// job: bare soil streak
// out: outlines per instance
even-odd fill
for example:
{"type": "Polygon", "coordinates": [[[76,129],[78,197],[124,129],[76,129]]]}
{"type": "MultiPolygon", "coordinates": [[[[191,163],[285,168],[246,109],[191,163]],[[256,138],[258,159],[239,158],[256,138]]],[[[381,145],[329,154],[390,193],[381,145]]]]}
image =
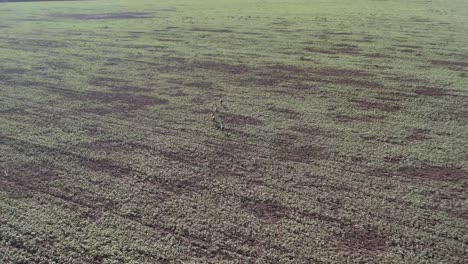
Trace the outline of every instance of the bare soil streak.
{"type": "Polygon", "coordinates": [[[354,254],[375,254],[385,250],[386,246],[386,236],[378,232],[376,228],[372,226],[353,226],[336,237],[337,243],[341,248],[344,252],[354,254]]]}
{"type": "Polygon", "coordinates": [[[236,126],[244,126],[248,125],[257,126],[262,124],[263,122],[253,117],[236,114],[226,113],[228,114],[223,114],[224,122],[229,125],[230,124],[236,126]]]}
{"type": "Polygon", "coordinates": [[[117,13],[111,13],[89,14],[60,14],[52,15],[51,18],[77,19],[78,20],[95,20],[116,19],[132,19],[147,18],[151,17],[150,13],[138,12],[119,12],[117,13]]]}
{"type": "Polygon", "coordinates": [[[274,223],[277,222],[283,218],[287,217],[289,213],[289,209],[285,206],[276,201],[270,200],[259,200],[255,198],[243,198],[241,202],[243,207],[249,212],[261,219],[265,221],[274,223]]]}
{"type": "Polygon", "coordinates": [[[425,86],[419,86],[415,91],[415,93],[419,95],[430,96],[444,96],[449,94],[444,90],[440,88],[429,87],[425,86]]]}
{"type": "Polygon", "coordinates": [[[448,167],[438,166],[433,166],[429,165],[422,167],[402,167],[399,171],[403,176],[424,179],[439,181],[451,182],[460,181],[458,180],[468,179],[468,172],[461,168],[448,167]]]}

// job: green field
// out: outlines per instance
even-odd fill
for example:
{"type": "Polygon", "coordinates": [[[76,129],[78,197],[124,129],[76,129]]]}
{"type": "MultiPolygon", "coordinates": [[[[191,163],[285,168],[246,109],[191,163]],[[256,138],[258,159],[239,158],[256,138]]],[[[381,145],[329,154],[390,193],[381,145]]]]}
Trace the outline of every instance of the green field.
{"type": "Polygon", "coordinates": [[[468,1],[464,0],[264,0],[260,1],[238,0],[131,0],[125,1],[72,1],[0,3],[0,263],[380,263],[466,263],[468,254],[468,1]],[[210,117],[218,104],[217,122],[223,122],[225,130],[218,129],[210,117]]]}

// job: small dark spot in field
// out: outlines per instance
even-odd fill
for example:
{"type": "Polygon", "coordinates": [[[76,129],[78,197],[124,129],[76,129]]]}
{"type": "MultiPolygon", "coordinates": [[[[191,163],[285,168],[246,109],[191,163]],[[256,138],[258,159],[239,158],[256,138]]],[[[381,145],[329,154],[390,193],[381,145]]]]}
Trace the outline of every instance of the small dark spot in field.
{"type": "Polygon", "coordinates": [[[389,163],[396,164],[400,163],[404,157],[400,155],[396,155],[398,156],[387,156],[383,158],[385,162],[389,163]]]}
{"type": "Polygon", "coordinates": [[[350,69],[336,68],[320,68],[313,71],[315,73],[323,76],[336,77],[368,77],[373,75],[370,72],[366,71],[350,69]]]}
{"type": "Polygon", "coordinates": [[[385,235],[379,232],[376,227],[369,225],[364,226],[354,226],[350,227],[335,236],[337,246],[340,247],[340,251],[342,251],[348,254],[376,254],[384,251],[386,247],[386,243],[387,239],[385,235]]]}
{"type": "Polygon", "coordinates": [[[114,177],[128,177],[134,175],[134,170],[124,165],[118,164],[117,162],[109,160],[103,159],[96,159],[86,158],[84,157],[80,159],[81,164],[87,168],[93,171],[98,172],[105,173],[114,177]]]}
{"type": "Polygon", "coordinates": [[[184,92],[180,90],[175,90],[177,91],[173,91],[169,93],[164,93],[167,95],[173,97],[185,97],[189,96],[189,94],[184,92]]]}
{"type": "MultiPolygon", "coordinates": [[[[314,212],[301,212],[302,215],[308,218],[321,221],[322,222],[328,224],[336,224],[340,226],[349,226],[351,225],[351,221],[343,218],[330,216],[314,212]]],[[[337,205],[337,207],[341,207],[343,205],[337,205]]]]}
{"type": "Polygon", "coordinates": [[[415,51],[416,50],[408,49],[399,49],[398,51],[406,53],[414,53],[415,51]]]}
{"type": "Polygon", "coordinates": [[[173,193],[177,195],[180,195],[195,192],[199,192],[205,190],[206,188],[203,184],[203,178],[195,176],[194,176],[187,179],[181,179],[183,180],[176,179],[168,181],[163,187],[164,189],[173,193]]]}
{"type": "Polygon", "coordinates": [[[430,130],[424,129],[415,129],[412,134],[407,137],[406,136],[406,140],[411,142],[418,141],[422,141],[427,140],[432,138],[428,136],[430,130]]]}
{"type": "Polygon", "coordinates": [[[103,212],[102,210],[94,209],[89,209],[87,210],[82,212],[80,215],[82,218],[91,223],[94,223],[98,221],[102,218],[103,214],[103,212]]]}
{"type": "Polygon", "coordinates": [[[400,106],[396,105],[392,105],[380,102],[373,102],[365,100],[351,100],[351,102],[353,102],[359,105],[362,109],[369,110],[377,110],[387,112],[396,112],[400,110],[401,109],[400,106]]]}
{"type": "Polygon", "coordinates": [[[360,52],[360,48],[356,45],[343,43],[339,43],[341,44],[336,44],[334,50],[340,53],[349,54],[357,54],[360,52]]]}
{"type": "Polygon", "coordinates": [[[323,31],[323,34],[330,35],[338,35],[343,36],[348,35],[352,35],[352,33],[350,32],[337,32],[327,31],[323,31]]]}
{"type": "Polygon", "coordinates": [[[362,43],[371,43],[375,41],[375,38],[370,36],[366,36],[361,39],[357,39],[355,40],[354,41],[362,43]]]}
{"type": "Polygon", "coordinates": [[[399,169],[399,173],[404,177],[409,177],[423,179],[440,181],[453,182],[465,179],[468,179],[468,172],[461,168],[449,167],[439,166],[427,165],[420,167],[404,167],[399,169]]]}
{"type": "Polygon", "coordinates": [[[257,126],[263,124],[263,122],[262,121],[250,116],[246,116],[238,114],[226,113],[227,114],[223,114],[224,121],[227,125],[236,126],[244,126],[248,125],[257,126]]]}
{"type": "Polygon", "coordinates": [[[70,19],[83,20],[95,20],[118,19],[135,19],[148,18],[152,17],[150,13],[138,12],[118,12],[116,13],[110,13],[88,14],[56,14],[49,16],[52,18],[70,19]]]}
{"type": "Polygon", "coordinates": [[[434,65],[441,66],[453,66],[468,67],[468,62],[457,61],[439,60],[433,60],[429,61],[434,65]]]}
{"type": "Polygon", "coordinates": [[[242,198],[241,203],[243,208],[245,208],[248,212],[265,221],[273,223],[277,222],[282,219],[288,216],[290,210],[285,206],[278,202],[273,200],[260,200],[256,198],[242,198]]]}
{"type": "Polygon", "coordinates": [[[424,86],[419,86],[415,91],[415,93],[419,95],[430,96],[443,96],[448,95],[447,91],[441,88],[430,87],[424,86]]]}
{"type": "Polygon", "coordinates": [[[202,28],[196,27],[191,29],[193,31],[204,32],[221,33],[229,33],[233,32],[232,30],[228,29],[223,29],[207,28],[202,28]]]}
{"type": "Polygon", "coordinates": [[[391,58],[391,56],[385,54],[379,53],[366,53],[368,54],[364,54],[363,56],[371,58],[391,58]]]}

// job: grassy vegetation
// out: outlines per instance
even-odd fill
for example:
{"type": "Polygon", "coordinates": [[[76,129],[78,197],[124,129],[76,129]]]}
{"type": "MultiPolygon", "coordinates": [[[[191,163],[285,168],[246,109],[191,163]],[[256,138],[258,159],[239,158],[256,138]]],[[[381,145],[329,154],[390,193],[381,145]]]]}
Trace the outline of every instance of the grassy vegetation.
{"type": "Polygon", "coordinates": [[[0,263],[463,263],[468,257],[468,78],[468,22],[466,1],[395,1],[347,0],[227,1],[203,1],[89,1],[0,3],[0,263]],[[220,114],[226,130],[216,129],[211,120],[213,108],[220,98],[225,102],[220,114]]]}

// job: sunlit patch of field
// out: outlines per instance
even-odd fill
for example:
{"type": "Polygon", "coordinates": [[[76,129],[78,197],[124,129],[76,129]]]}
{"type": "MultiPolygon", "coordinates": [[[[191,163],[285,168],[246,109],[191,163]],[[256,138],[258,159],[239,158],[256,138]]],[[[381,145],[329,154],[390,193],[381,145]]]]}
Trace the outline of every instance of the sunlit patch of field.
{"type": "Polygon", "coordinates": [[[465,1],[298,1],[154,1],[38,1],[0,4],[0,263],[463,263],[468,257],[467,234],[468,218],[468,123],[468,39],[465,1]],[[217,129],[210,117],[214,112],[226,129],[217,129]]]}

